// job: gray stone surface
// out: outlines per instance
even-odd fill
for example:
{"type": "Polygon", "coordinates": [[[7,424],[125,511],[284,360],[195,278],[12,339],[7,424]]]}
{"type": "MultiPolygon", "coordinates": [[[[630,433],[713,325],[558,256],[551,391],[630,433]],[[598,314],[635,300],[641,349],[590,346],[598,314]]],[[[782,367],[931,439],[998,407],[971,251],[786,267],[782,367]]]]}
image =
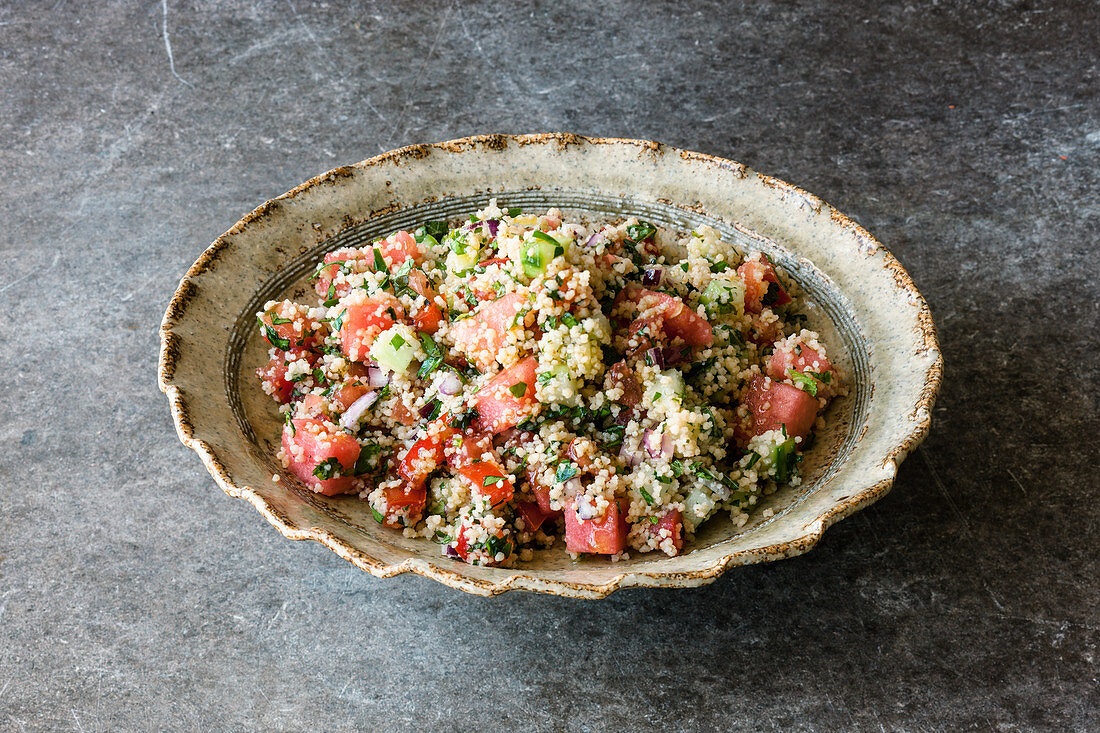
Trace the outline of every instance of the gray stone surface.
{"type": "Polygon", "coordinates": [[[8,394],[0,407],[0,729],[427,728],[442,730],[1092,728],[1100,726],[1097,435],[1100,190],[1100,19],[1095,2],[863,3],[365,3],[112,3],[93,8],[62,2],[0,4],[0,364],[8,394]],[[158,322],[178,279],[203,248],[248,209],[321,171],[402,145],[479,133],[545,131],[648,138],[729,157],[805,187],[857,218],[892,249],[927,295],[939,326],[947,367],[933,434],[905,465],[891,495],[829,531],[819,547],[803,558],[733,571],[711,586],[691,591],[623,591],[600,603],[527,595],[477,599],[414,576],[376,581],[318,545],[285,541],[248,504],[226,498],[175,434],[155,377],[158,322]]]}

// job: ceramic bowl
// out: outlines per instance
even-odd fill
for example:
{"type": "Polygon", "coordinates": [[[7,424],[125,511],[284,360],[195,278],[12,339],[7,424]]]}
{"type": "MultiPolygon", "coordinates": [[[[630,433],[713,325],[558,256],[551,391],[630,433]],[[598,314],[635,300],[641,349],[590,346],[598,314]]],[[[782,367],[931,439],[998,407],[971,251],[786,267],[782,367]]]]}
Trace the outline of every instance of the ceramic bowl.
{"type": "Polygon", "coordinates": [[[160,387],[167,394],[180,439],[197,452],[216,481],[228,495],[248,500],[287,538],[315,540],[380,579],[411,571],[471,593],[489,595],[519,589],[595,599],[629,586],[690,587],[711,582],[729,567],[795,556],[812,548],[827,527],[888,493],[902,459],[925,437],[941,375],[941,358],[929,309],[898,261],[868,232],[812,194],[728,160],[641,140],[584,138],[566,133],[521,136],[491,135],[407,147],[325,173],[256,208],[209,246],[183,278],[161,324],[160,387]],[[256,333],[254,315],[269,298],[306,298],[311,264],[336,247],[356,245],[426,220],[465,216],[490,199],[530,211],[556,206],[570,214],[640,217],[682,231],[707,223],[744,248],[765,250],[802,289],[813,327],[822,333],[835,360],[846,374],[850,393],[829,406],[827,428],[807,453],[801,486],[775,492],[742,528],[721,517],[706,524],[681,555],[635,554],[620,563],[592,557],[572,562],[560,544],[513,568],[475,567],[440,556],[440,547],[379,526],[359,499],[315,496],[283,472],[274,457],[281,429],[273,403],[259,388],[253,370],[266,361],[266,350],[256,333]]]}

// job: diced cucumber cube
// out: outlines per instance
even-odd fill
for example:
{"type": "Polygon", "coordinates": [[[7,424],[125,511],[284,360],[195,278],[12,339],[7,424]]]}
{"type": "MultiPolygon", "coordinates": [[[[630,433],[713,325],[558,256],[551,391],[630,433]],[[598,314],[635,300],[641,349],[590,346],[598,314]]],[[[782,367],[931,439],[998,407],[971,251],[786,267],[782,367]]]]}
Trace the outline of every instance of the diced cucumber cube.
{"type": "Polygon", "coordinates": [[[708,312],[712,315],[734,313],[740,316],[744,314],[745,288],[744,284],[739,278],[713,278],[698,298],[706,307],[708,312]]]}
{"type": "Polygon", "coordinates": [[[709,494],[698,486],[688,492],[684,499],[684,506],[683,519],[684,523],[690,525],[693,530],[713,515],[718,505],[709,494]]]}
{"type": "Polygon", "coordinates": [[[464,275],[475,267],[479,259],[479,247],[477,237],[457,229],[452,231],[444,238],[443,243],[447,245],[449,250],[446,260],[447,270],[456,275],[464,275]]]}
{"type": "Polygon", "coordinates": [[[534,230],[522,251],[521,259],[526,276],[533,278],[545,272],[546,268],[554,258],[564,255],[566,251],[565,247],[569,240],[562,235],[560,239],[539,230],[534,230]]]}
{"type": "Polygon", "coordinates": [[[404,372],[415,357],[417,352],[417,338],[408,326],[397,325],[381,333],[375,340],[370,349],[370,355],[379,365],[394,372],[404,372]]]}

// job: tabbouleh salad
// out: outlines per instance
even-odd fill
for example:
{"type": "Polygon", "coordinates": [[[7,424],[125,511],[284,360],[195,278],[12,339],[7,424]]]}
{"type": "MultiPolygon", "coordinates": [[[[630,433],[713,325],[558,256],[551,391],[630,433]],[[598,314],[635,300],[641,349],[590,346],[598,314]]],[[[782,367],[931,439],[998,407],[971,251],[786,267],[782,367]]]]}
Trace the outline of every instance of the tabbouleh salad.
{"type": "Polygon", "coordinates": [[[258,315],[262,336],[270,345],[270,362],[257,371],[264,391],[279,403],[285,421],[279,460],[308,488],[323,495],[358,494],[384,526],[441,544],[444,555],[473,564],[509,566],[564,538],[567,552],[626,558],[629,552],[679,554],[703,522],[722,512],[743,525],[761,496],[800,482],[797,466],[827,403],[845,389],[817,334],[805,329],[788,284],[762,252],[745,254],[704,225],[681,239],[635,217],[611,224],[564,220],[557,208],[538,216],[490,203],[461,223],[428,221],[414,231],[399,231],[366,247],[341,249],[327,254],[312,276],[319,303],[269,301],[258,315]]]}

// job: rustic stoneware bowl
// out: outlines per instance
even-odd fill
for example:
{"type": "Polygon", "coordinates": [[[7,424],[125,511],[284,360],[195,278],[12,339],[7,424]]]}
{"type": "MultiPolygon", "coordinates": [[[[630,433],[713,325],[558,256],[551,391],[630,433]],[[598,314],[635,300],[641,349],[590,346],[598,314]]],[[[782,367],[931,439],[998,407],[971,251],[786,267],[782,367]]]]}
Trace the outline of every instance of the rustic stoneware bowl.
{"type": "Polygon", "coordinates": [[[159,381],[169,400],[180,439],[196,451],[225,493],[248,500],[287,538],[316,540],[378,578],[412,571],[473,594],[494,595],[514,588],[595,599],[629,586],[688,587],[711,582],[731,566],[792,557],[813,547],[827,527],[888,493],[900,463],[925,437],[943,366],[929,309],[903,268],[868,232],[812,194],[727,160],[640,140],[584,138],[563,133],[521,136],[492,135],[404,148],[326,173],[257,208],[216,240],[185,275],[163,319],[159,381]],[[442,557],[438,546],[379,526],[358,498],[327,498],[312,494],[285,473],[277,484],[271,476],[284,473],[274,458],[281,427],[272,401],[261,392],[252,371],[267,359],[253,316],[269,298],[306,298],[311,264],[336,247],[360,244],[425,220],[464,216],[494,196],[502,206],[521,206],[530,211],[556,206],[569,213],[607,216],[634,215],[680,231],[708,223],[745,249],[763,249],[802,287],[813,327],[821,331],[852,389],[829,407],[829,428],[817,437],[803,465],[804,484],[773,494],[747,525],[736,529],[727,519],[712,519],[679,557],[650,553],[614,563],[595,557],[572,563],[560,545],[512,568],[474,567],[442,557]]]}

